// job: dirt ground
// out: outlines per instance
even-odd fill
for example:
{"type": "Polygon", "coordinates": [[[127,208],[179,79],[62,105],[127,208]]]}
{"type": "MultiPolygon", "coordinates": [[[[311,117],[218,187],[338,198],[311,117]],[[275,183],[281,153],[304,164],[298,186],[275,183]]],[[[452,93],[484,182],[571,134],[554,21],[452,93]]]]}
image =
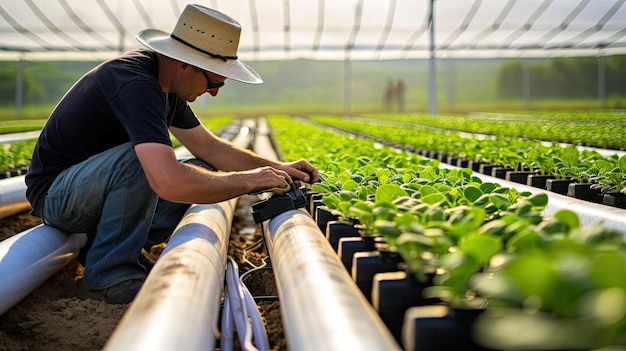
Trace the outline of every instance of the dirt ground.
{"type": "MultiPolygon", "coordinates": [[[[129,305],[115,305],[93,300],[82,300],[76,297],[77,283],[82,276],[83,267],[75,260],[49,279],[32,293],[0,317],[0,351],[51,351],[66,350],[81,351],[102,350],[129,305]]],[[[259,199],[251,196],[240,198],[232,228],[228,253],[238,263],[240,274],[247,272],[267,264],[267,253],[263,244],[260,227],[253,222],[250,210],[250,204],[259,199]]],[[[264,268],[256,269],[245,276],[243,280],[253,296],[257,297],[257,305],[265,322],[271,349],[277,351],[287,350],[283,331],[279,304],[271,265],[264,268]]],[[[0,220],[0,241],[4,239],[40,224],[41,220],[26,213],[0,220]]],[[[235,350],[241,349],[235,339],[235,350]]],[[[219,351],[219,338],[214,349],[219,351]]]]}

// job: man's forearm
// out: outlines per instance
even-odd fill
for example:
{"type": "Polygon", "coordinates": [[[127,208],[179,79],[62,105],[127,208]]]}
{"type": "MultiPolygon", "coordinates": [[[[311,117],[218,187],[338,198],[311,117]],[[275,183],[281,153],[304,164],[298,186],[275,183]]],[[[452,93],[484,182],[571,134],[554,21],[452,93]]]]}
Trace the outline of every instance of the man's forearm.
{"type": "Polygon", "coordinates": [[[274,166],[278,165],[278,162],[259,155],[251,151],[237,146],[232,143],[225,140],[219,140],[209,151],[208,160],[204,160],[206,161],[218,169],[225,171],[235,171],[248,170],[264,166],[274,166]]]}

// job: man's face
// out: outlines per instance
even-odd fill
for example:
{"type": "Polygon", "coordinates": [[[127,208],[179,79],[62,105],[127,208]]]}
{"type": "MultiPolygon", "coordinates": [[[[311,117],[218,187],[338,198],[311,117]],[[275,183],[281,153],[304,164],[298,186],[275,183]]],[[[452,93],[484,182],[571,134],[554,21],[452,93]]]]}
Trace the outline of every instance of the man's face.
{"type": "Polygon", "coordinates": [[[206,71],[196,67],[187,64],[183,64],[180,76],[179,83],[176,90],[177,95],[189,102],[193,102],[199,96],[207,92],[212,96],[216,96],[218,94],[219,90],[224,84],[226,78],[213,72],[206,71]]]}
{"type": "Polygon", "coordinates": [[[217,74],[207,71],[203,70],[199,68],[198,69],[204,77],[206,81],[206,87],[205,91],[208,92],[212,96],[216,96],[219,90],[225,83],[226,78],[217,74]]]}

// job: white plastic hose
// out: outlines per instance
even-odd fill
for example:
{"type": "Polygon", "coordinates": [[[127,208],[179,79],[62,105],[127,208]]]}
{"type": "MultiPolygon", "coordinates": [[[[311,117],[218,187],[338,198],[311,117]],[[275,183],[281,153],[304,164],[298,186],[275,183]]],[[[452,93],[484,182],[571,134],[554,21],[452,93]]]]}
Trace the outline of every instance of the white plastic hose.
{"type": "Polygon", "coordinates": [[[222,319],[222,336],[220,347],[223,351],[232,350],[232,345],[233,333],[232,328],[233,322],[236,327],[240,343],[244,350],[257,351],[265,351],[269,350],[269,343],[266,331],[255,301],[247,288],[240,279],[238,269],[236,264],[232,258],[228,257],[227,264],[226,280],[228,289],[228,293],[225,298],[222,319]],[[252,338],[253,336],[257,345],[252,344],[252,338]]]}

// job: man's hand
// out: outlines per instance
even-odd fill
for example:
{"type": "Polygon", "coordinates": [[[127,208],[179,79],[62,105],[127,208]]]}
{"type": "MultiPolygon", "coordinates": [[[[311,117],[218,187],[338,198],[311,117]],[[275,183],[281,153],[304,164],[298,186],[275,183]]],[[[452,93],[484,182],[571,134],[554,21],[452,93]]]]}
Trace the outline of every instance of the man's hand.
{"type": "Polygon", "coordinates": [[[315,167],[305,160],[302,159],[297,161],[291,162],[282,163],[278,168],[286,172],[293,178],[298,179],[306,183],[312,184],[320,181],[319,172],[315,167]]]}
{"type": "Polygon", "coordinates": [[[251,180],[254,184],[252,192],[271,192],[277,195],[281,195],[287,192],[291,189],[290,185],[293,181],[288,173],[282,170],[268,166],[262,167],[242,172],[243,173],[249,175],[251,180]]]}

